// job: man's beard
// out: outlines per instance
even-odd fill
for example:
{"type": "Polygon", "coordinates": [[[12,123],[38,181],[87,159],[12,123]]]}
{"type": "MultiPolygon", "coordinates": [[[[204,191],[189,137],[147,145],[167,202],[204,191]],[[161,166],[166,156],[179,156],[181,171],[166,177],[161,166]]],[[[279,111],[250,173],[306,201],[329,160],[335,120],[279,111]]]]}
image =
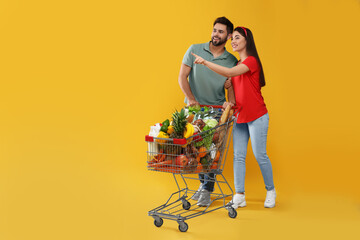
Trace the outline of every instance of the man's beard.
{"type": "Polygon", "coordinates": [[[226,39],[220,39],[215,43],[213,39],[214,39],[214,36],[211,40],[211,41],[214,46],[218,46],[224,44],[222,43],[226,43],[226,39]]]}

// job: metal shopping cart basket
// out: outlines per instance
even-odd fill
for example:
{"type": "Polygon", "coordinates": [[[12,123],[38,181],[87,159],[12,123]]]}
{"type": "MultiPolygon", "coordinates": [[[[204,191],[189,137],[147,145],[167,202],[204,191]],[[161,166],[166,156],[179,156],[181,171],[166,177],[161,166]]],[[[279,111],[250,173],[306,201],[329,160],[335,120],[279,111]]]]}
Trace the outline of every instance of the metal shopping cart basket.
{"type": "MultiPolygon", "coordinates": [[[[165,203],[149,211],[148,215],[154,218],[154,223],[156,227],[161,227],[164,219],[177,221],[179,230],[185,233],[188,229],[188,224],[184,221],[223,208],[227,209],[229,217],[236,218],[237,213],[230,203],[225,204],[225,198],[233,196],[233,191],[224,176],[223,171],[231,137],[231,129],[235,119],[232,113],[226,122],[208,130],[192,136],[186,139],[165,138],[161,138],[146,136],[145,139],[148,144],[147,159],[147,168],[152,171],[170,173],[173,175],[178,191],[172,193],[165,203]],[[197,190],[191,189],[187,181],[194,180],[200,180],[198,173],[205,174],[213,173],[208,181],[214,182],[216,191],[211,193],[211,204],[206,207],[197,206],[191,198],[195,194],[197,190]],[[222,200],[220,205],[213,202],[222,200]],[[228,193],[223,192],[224,186],[228,193]]],[[[220,119],[222,113],[221,106],[210,106],[218,109],[215,119],[220,119]]]]}

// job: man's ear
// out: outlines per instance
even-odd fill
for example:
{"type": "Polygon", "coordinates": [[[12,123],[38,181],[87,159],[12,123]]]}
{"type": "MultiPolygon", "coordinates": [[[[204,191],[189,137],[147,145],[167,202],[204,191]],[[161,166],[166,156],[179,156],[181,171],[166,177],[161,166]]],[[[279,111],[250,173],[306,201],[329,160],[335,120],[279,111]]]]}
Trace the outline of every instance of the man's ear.
{"type": "Polygon", "coordinates": [[[228,34],[227,39],[227,40],[231,39],[232,34],[228,34]]]}

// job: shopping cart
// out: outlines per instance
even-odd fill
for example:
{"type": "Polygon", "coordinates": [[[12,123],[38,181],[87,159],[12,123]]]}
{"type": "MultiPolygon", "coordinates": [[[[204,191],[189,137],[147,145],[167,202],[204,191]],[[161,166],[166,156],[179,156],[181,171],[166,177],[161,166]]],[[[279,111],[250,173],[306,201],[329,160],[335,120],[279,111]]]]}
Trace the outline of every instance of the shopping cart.
{"type": "MultiPolygon", "coordinates": [[[[147,166],[148,170],[160,172],[172,173],[179,191],[173,192],[165,203],[149,211],[148,215],[154,218],[154,223],[157,228],[163,226],[163,219],[167,219],[177,221],[179,230],[185,233],[188,229],[188,225],[185,221],[189,219],[209,213],[222,208],[227,209],[229,217],[236,218],[237,213],[230,203],[225,203],[225,198],[233,196],[233,191],[224,176],[223,171],[231,137],[230,130],[233,125],[235,118],[233,113],[226,122],[208,130],[192,136],[186,139],[165,138],[161,138],[146,136],[145,139],[148,144],[147,159],[147,166]],[[211,204],[206,207],[201,207],[191,203],[191,197],[198,191],[189,188],[188,180],[200,180],[198,176],[199,173],[205,174],[214,173],[208,176],[210,181],[214,182],[216,191],[211,193],[211,204]],[[214,202],[222,199],[222,204],[213,204],[214,202]],[[223,187],[231,191],[223,191],[223,187]]],[[[221,106],[210,106],[217,110],[216,119],[220,118],[222,113],[221,106]]]]}

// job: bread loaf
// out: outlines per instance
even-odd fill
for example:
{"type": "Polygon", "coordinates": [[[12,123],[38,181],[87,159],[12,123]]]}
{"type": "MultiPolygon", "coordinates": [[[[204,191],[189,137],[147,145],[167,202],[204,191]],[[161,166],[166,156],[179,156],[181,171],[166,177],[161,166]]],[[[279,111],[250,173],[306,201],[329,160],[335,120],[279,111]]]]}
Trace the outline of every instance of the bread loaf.
{"type": "Polygon", "coordinates": [[[230,119],[233,115],[234,113],[234,109],[231,109],[229,113],[227,121],[228,121],[232,120],[230,119]]]}
{"type": "Polygon", "coordinates": [[[221,125],[225,123],[227,121],[231,107],[230,103],[223,112],[221,117],[219,121],[219,125],[221,125]]]}
{"type": "MultiPolygon", "coordinates": [[[[225,139],[224,140],[227,130],[228,130],[228,126],[222,126],[217,129],[217,133],[219,134],[218,141],[216,144],[217,148],[219,149],[221,148],[223,143],[225,139]]],[[[217,125],[221,125],[227,122],[229,117],[230,118],[233,114],[233,111],[231,105],[229,104],[224,111],[219,121],[219,124],[217,125]]]]}

